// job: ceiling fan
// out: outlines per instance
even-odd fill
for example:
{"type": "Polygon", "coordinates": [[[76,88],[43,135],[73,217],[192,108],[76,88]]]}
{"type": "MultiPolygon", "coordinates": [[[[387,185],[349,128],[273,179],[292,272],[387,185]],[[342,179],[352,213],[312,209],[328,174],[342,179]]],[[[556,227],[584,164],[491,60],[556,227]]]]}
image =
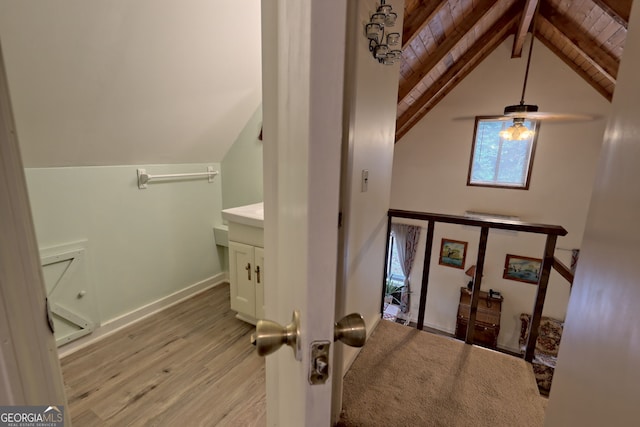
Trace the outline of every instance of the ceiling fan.
{"type": "MultiPolygon", "coordinates": [[[[520,138],[527,138],[532,135],[532,131],[525,126],[525,121],[529,120],[542,121],[570,122],[589,121],[595,120],[600,117],[590,114],[540,112],[537,105],[525,104],[525,96],[535,34],[535,25],[536,17],[538,12],[536,6],[532,26],[532,31],[523,84],[521,98],[519,104],[505,106],[502,116],[492,117],[492,120],[511,121],[513,122],[512,126],[505,130],[503,136],[507,139],[514,139],[509,137],[515,135],[515,139],[520,138]]],[[[459,118],[453,120],[467,119],[469,117],[459,118]]]]}

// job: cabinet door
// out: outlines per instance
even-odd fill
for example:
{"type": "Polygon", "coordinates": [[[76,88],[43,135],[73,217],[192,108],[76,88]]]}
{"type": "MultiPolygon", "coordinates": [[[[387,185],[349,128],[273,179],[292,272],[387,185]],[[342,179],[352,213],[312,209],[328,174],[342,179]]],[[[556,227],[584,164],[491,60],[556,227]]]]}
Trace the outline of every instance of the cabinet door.
{"type": "Polygon", "coordinates": [[[230,301],[231,309],[240,313],[255,317],[256,298],[255,297],[255,287],[253,279],[254,275],[254,255],[252,246],[230,241],[229,246],[230,282],[230,301]]]}
{"type": "Polygon", "coordinates": [[[265,318],[264,311],[264,283],[265,279],[264,268],[264,252],[263,248],[255,247],[254,252],[255,270],[254,268],[255,276],[255,318],[260,319],[265,318]]]}

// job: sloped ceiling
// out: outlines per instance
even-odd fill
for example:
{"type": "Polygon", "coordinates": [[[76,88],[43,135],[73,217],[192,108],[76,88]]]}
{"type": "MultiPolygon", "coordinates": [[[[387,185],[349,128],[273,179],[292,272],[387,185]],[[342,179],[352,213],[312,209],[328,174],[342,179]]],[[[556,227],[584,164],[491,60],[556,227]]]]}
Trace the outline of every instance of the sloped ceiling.
{"type": "Polygon", "coordinates": [[[618,69],[623,50],[632,0],[405,0],[402,58],[400,74],[396,131],[396,142],[404,135],[499,45],[509,36],[514,35],[512,57],[517,58],[527,52],[528,47],[523,49],[526,35],[535,27],[534,36],[560,58],[600,94],[610,101],[614,92],[618,69]]]}
{"type": "Polygon", "coordinates": [[[208,0],[71,1],[37,2],[0,0],[0,34],[18,134],[25,166],[34,167],[197,163],[221,161],[261,102],[261,61],[260,2],[215,2],[208,0]],[[237,31],[240,22],[244,29],[237,31]]]}

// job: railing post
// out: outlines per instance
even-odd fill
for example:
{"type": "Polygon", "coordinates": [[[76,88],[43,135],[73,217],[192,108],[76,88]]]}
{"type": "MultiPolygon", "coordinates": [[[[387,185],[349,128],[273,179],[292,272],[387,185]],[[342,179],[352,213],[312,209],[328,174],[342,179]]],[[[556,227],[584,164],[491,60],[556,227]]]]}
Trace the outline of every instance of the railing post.
{"type": "Polygon", "coordinates": [[[433,243],[435,221],[429,220],[427,228],[427,235],[426,240],[422,279],[420,299],[417,325],[417,329],[422,330],[424,326],[424,321],[426,305],[426,301],[429,277],[431,255],[433,243]]]}
{"type": "Polygon", "coordinates": [[[489,228],[487,227],[482,227],[481,230],[478,249],[478,254],[476,264],[475,275],[473,281],[473,286],[470,304],[470,309],[467,326],[465,342],[468,344],[473,344],[474,340],[475,324],[480,291],[482,282],[483,270],[487,245],[489,228]]]}
{"type": "Polygon", "coordinates": [[[529,362],[533,361],[535,347],[538,335],[538,331],[541,319],[551,269],[554,262],[554,255],[557,238],[557,235],[547,235],[540,277],[539,277],[537,293],[532,315],[530,320],[527,344],[525,354],[525,360],[529,362]]]}
{"type": "Polygon", "coordinates": [[[386,244],[385,255],[383,264],[384,264],[383,272],[382,289],[380,312],[381,317],[385,316],[384,315],[384,301],[386,294],[386,284],[388,273],[388,261],[390,249],[390,239],[391,231],[392,215],[388,214],[386,239],[386,244]]]}

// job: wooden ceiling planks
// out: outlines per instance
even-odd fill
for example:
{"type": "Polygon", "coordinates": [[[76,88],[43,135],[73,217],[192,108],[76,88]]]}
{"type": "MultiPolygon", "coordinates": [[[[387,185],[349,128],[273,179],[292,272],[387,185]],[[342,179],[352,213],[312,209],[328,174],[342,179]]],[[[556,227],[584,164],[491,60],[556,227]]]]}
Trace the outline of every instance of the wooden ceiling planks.
{"type": "Polygon", "coordinates": [[[448,4],[447,0],[434,1],[432,0],[423,0],[421,1],[409,1],[405,2],[405,17],[403,25],[403,47],[411,42],[424,28],[432,19],[435,14],[444,6],[448,4]]]}
{"type": "Polygon", "coordinates": [[[628,27],[628,23],[630,11],[633,0],[593,0],[594,3],[626,29],[628,27]]]}
{"type": "MultiPolygon", "coordinates": [[[[515,3],[515,0],[501,0],[495,6],[479,20],[472,31],[468,31],[464,36],[451,50],[451,56],[445,55],[442,60],[434,67],[430,71],[422,80],[429,85],[428,81],[437,81],[447,70],[451,64],[451,58],[455,62],[472,46],[476,43],[477,39],[489,30],[490,26],[507,11],[507,9],[515,3]],[[449,65],[445,64],[449,61],[449,65]]],[[[427,88],[422,88],[422,83],[412,89],[409,95],[415,99],[420,97],[427,88]]],[[[406,83],[402,80],[399,87],[401,87],[406,83]]],[[[398,110],[398,118],[401,112],[398,110]]]]}
{"type": "Polygon", "coordinates": [[[581,49],[571,43],[562,32],[558,31],[555,27],[552,31],[553,36],[549,40],[557,46],[560,45],[563,47],[559,50],[564,53],[576,66],[582,68],[587,74],[590,80],[604,88],[603,80],[609,83],[615,84],[616,80],[614,74],[613,76],[605,70],[595,61],[590,57],[581,49]]]}
{"type": "Polygon", "coordinates": [[[604,97],[611,100],[615,86],[615,81],[626,38],[628,18],[632,0],[405,0],[405,15],[403,31],[403,51],[399,85],[397,130],[396,137],[401,137],[445,96],[496,47],[492,44],[515,33],[512,56],[520,53],[538,3],[539,15],[536,19],[536,37],[604,97]],[[507,15],[512,18],[507,28],[497,26],[505,21],[507,15]],[[502,36],[488,39],[490,34],[502,36]]]}
{"type": "Polygon", "coordinates": [[[513,32],[519,16],[519,6],[515,5],[504,14],[468,51],[432,85],[399,117],[397,123],[396,140],[398,140],[418,121],[445,96],[485,58],[513,32]]]}
{"type": "MultiPolygon", "coordinates": [[[[433,55],[429,55],[423,63],[419,70],[414,69],[415,73],[400,84],[398,97],[400,102],[413,90],[415,86],[437,66],[444,60],[447,55],[458,43],[495,4],[496,0],[480,0],[478,4],[471,15],[467,16],[459,27],[455,28],[440,46],[433,55]]],[[[450,23],[453,25],[453,18],[450,23]]]]}
{"type": "MultiPolygon", "coordinates": [[[[560,49],[564,44],[568,43],[573,45],[584,52],[592,64],[596,64],[615,80],[618,71],[619,63],[619,58],[614,57],[601,47],[599,42],[595,40],[585,31],[570,19],[557,13],[553,8],[545,4],[540,11],[540,18],[544,24],[555,28],[557,39],[554,44],[560,49]]],[[[549,39],[554,42],[553,38],[549,39]]]]}

